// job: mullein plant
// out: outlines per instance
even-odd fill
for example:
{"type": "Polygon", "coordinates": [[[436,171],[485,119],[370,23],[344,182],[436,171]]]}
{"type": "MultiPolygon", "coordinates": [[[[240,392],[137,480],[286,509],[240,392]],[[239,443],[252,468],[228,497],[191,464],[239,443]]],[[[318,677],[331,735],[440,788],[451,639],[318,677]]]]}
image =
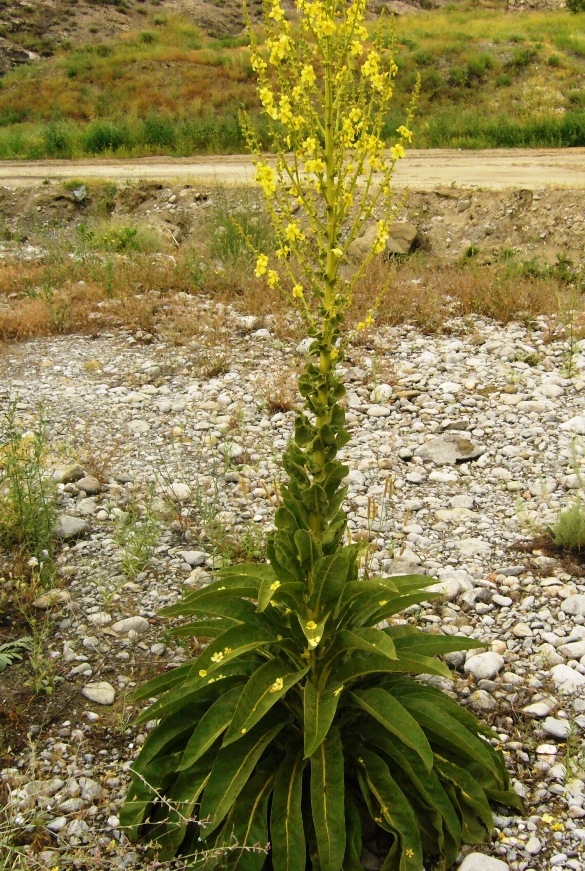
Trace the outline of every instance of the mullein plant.
{"type": "MultiPolygon", "coordinates": [[[[133,766],[133,780],[120,818],[132,836],[153,843],[162,861],[176,856],[199,867],[285,871],[361,871],[362,843],[375,841],[385,852],[383,871],[420,871],[424,866],[445,869],[454,863],[461,845],[488,841],[493,825],[489,800],[520,809],[493,732],[427,680],[428,675],[451,676],[439,654],[482,646],[472,639],[425,633],[395,616],[411,606],[430,599],[431,578],[419,575],[361,578],[362,545],[347,542],[344,480],[349,470],[337,457],[349,440],[342,403],[345,391],[338,369],[344,350],[343,324],[354,286],[367,262],[384,251],[392,214],[390,178],[410,139],[411,110],[388,151],[381,137],[397,69],[378,32],[371,43],[364,25],[365,0],[295,0],[297,19],[293,30],[278,0],[270,0],[265,10],[266,40],[261,47],[252,38],[252,63],[258,77],[260,99],[272,126],[276,160],[268,162],[257,153],[252,124],[245,125],[276,238],[273,257],[257,252],[256,273],[289,299],[304,320],[312,341],[298,387],[305,404],[295,417],[294,436],[282,460],[287,477],[263,563],[233,565],[218,571],[218,579],[163,612],[192,619],[174,635],[210,640],[199,657],[148,682],[135,698],[156,699],[139,719],[156,722],[133,766]],[[342,267],[350,245],[367,223],[377,219],[377,232],[367,259],[349,277],[342,267]]],[[[371,310],[356,327],[361,330],[373,322],[371,310]]]]}

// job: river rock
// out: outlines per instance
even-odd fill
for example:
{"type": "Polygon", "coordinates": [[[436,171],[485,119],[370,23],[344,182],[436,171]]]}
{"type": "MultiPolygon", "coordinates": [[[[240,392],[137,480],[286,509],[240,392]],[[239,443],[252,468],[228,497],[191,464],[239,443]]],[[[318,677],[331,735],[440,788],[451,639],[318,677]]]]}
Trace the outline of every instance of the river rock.
{"type": "Polygon", "coordinates": [[[54,528],[54,533],[55,537],[65,540],[81,537],[87,534],[90,528],[88,523],[83,519],[62,513],[58,518],[54,528]]]}
{"type": "Polygon", "coordinates": [[[426,461],[431,461],[438,465],[455,464],[476,459],[483,454],[484,449],[476,445],[469,440],[456,433],[447,433],[441,436],[431,439],[416,449],[414,454],[426,461]]]}
{"type": "Polygon", "coordinates": [[[92,702],[102,705],[112,705],[116,696],[115,688],[109,683],[104,681],[97,681],[86,685],[81,691],[83,696],[92,702]]]}
{"type": "Polygon", "coordinates": [[[150,625],[147,619],[141,616],[134,616],[122,619],[112,624],[112,630],[121,635],[127,635],[130,631],[134,631],[140,634],[147,632],[150,627],[150,625]]]}
{"type": "Polygon", "coordinates": [[[499,654],[492,651],[476,654],[470,657],[466,662],[464,666],[464,671],[472,676],[477,680],[495,678],[504,666],[504,658],[499,654]]]}
{"type": "Polygon", "coordinates": [[[585,616],[585,594],[576,594],[568,597],[561,603],[561,610],[566,614],[576,616],[585,616]]]}
{"type": "Polygon", "coordinates": [[[459,867],[459,871],[509,871],[509,865],[505,862],[499,859],[479,853],[470,853],[464,859],[459,867]]]}

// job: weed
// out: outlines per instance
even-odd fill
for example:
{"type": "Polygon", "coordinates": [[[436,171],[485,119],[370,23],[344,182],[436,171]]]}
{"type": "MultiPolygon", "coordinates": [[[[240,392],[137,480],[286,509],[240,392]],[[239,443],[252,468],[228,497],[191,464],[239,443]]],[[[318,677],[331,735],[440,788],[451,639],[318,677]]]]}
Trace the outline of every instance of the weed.
{"type": "Polygon", "coordinates": [[[585,505],[579,500],[561,513],[552,528],[551,533],[554,541],[557,546],[567,550],[579,552],[585,545],[585,505]]]}
{"type": "Polygon", "coordinates": [[[24,653],[30,651],[32,640],[30,636],[25,636],[18,639],[0,645],[0,674],[15,662],[21,660],[24,653]]]}
{"type": "Polygon", "coordinates": [[[24,432],[17,420],[17,405],[15,401],[9,404],[0,423],[0,492],[3,496],[0,509],[0,544],[4,547],[21,547],[41,565],[42,578],[49,580],[51,574],[53,549],[53,530],[56,516],[55,489],[45,470],[48,448],[46,434],[46,420],[41,407],[35,428],[24,432]]]}
{"type": "Polygon", "coordinates": [[[148,567],[161,532],[161,524],[153,505],[154,493],[150,490],[147,499],[141,504],[135,500],[126,506],[126,510],[120,513],[115,526],[114,539],[122,551],[122,567],[124,574],[128,579],[132,580],[142,571],[148,567]]]}

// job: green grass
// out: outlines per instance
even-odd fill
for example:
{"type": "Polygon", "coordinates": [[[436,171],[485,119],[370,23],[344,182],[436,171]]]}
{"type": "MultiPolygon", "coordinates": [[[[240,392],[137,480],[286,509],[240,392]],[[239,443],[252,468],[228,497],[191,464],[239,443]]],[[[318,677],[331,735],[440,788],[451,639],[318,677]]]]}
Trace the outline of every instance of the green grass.
{"type": "MultiPolygon", "coordinates": [[[[92,156],[133,157],[162,154],[178,156],[209,153],[237,153],[246,149],[237,116],[242,107],[259,119],[254,77],[244,36],[212,40],[191,23],[174,17],[146,15],[143,29],[113,40],[63,49],[37,63],[18,67],[0,79],[0,159],[74,158],[92,156]]],[[[393,139],[419,72],[421,88],[414,144],[419,147],[560,147],[585,145],[585,13],[571,14],[562,10],[514,15],[495,10],[459,6],[404,16],[396,22],[396,58],[400,70],[396,86],[396,107],[386,124],[386,136],[393,139]]],[[[264,148],[270,144],[262,128],[260,136],[264,148]]]]}

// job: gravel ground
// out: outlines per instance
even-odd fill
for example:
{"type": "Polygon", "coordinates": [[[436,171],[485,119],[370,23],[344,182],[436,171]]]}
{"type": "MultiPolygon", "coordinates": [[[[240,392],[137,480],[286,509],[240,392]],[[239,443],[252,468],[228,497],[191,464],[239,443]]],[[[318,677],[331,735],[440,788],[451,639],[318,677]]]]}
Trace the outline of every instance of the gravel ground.
{"type": "MultiPolygon", "coordinates": [[[[232,537],[249,550],[271,525],[282,453],[291,432],[292,411],[273,411],[279,402],[286,407],[286,373],[299,368],[303,349],[275,339],[269,318],[262,323],[223,309],[221,327],[178,349],[143,334],[75,336],[35,341],[5,349],[0,402],[17,399],[20,420],[30,427],[43,403],[59,493],[62,590],[37,603],[47,622],[46,655],[59,681],[31,733],[0,774],[10,792],[10,807],[22,827],[41,812],[44,835],[35,845],[38,868],[148,868],[151,863],[123,839],[117,816],[128,780],[128,769],[145,736],[132,725],[131,691],[145,677],[184,660],[188,652],[166,639],[158,610],[177,599],[185,586],[206,583],[232,537]],[[116,530],[135,501],[152,513],[168,504],[170,494],[177,514],[161,524],[149,567],[129,579],[116,530]]],[[[585,350],[552,340],[545,321],[530,324],[453,321],[442,335],[426,336],[408,326],[372,332],[366,343],[351,348],[345,363],[352,440],[343,453],[349,466],[350,534],[372,539],[369,569],[375,572],[423,571],[436,578],[445,599],[410,609],[404,618],[433,630],[483,639],[486,651],[450,654],[453,677],[438,684],[495,726],[500,736],[515,788],[526,799],[526,818],[497,816],[494,842],[465,859],[464,871],[536,871],[585,868],[585,749],[585,583],[580,564],[554,552],[542,533],[578,495],[585,429],[585,350]]],[[[16,702],[22,689],[8,679],[21,673],[16,665],[4,672],[3,706],[16,702]]],[[[218,324],[216,307],[193,299],[193,317],[218,324]]],[[[366,851],[364,868],[377,867],[366,851]]]]}

